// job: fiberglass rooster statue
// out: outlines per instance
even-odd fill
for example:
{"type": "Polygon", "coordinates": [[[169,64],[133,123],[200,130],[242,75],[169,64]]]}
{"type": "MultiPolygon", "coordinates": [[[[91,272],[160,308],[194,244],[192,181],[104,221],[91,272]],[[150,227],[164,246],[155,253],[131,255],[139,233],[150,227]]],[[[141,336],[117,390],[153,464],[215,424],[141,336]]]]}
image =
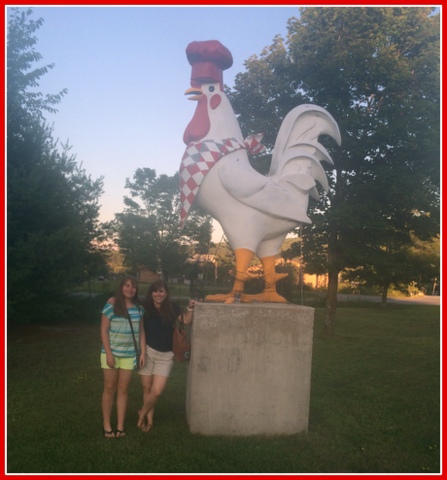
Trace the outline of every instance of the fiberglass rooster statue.
{"type": "Polygon", "coordinates": [[[230,51],[216,40],[189,43],[186,50],[187,58],[192,67],[191,88],[184,93],[198,102],[194,115],[184,133],[183,139],[187,147],[180,166],[180,188],[182,207],[180,222],[182,226],[194,201],[219,222],[235,255],[236,263],[235,281],[231,293],[206,296],[206,300],[233,303],[237,297],[242,302],[288,302],[276,290],[276,282],[288,275],[275,272],[275,259],[288,232],[302,223],[311,223],[307,213],[309,195],[318,199],[317,180],[327,192],[328,182],[320,161],[333,163],[327,151],[318,141],[319,135],[328,134],[340,145],[341,141],[338,125],[330,114],[322,108],[314,105],[302,105],[295,108],[285,117],[278,133],[268,176],[264,176],[251,167],[247,153],[260,153],[264,148],[260,143],[262,135],[251,136],[244,140],[232,107],[224,91],[222,71],[231,67],[233,60],[230,51]],[[244,294],[244,284],[251,276],[247,269],[254,255],[260,259],[263,267],[265,288],[263,292],[252,295],[244,294]]]}

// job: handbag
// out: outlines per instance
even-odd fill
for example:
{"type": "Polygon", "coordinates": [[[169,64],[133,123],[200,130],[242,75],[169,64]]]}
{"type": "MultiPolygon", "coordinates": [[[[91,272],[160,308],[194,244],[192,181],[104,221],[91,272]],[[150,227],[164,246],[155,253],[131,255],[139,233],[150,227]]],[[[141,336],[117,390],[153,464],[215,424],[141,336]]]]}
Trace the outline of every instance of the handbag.
{"type": "Polygon", "coordinates": [[[131,319],[129,313],[127,312],[126,318],[128,319],[131,330],[134,343],[135,352],[135,356],[136,362],[134,369],[138,370],[139,368],[140,358],[140,354],[137,342],[135,336],[131,319]]]}
{"type": "Polygon", "coordinates": [[[185,327],[184,322],[176,320],[174,325],[173,340],[173,347],[174,359],[181,362],[184,361],[189,361],[190,357],[191,349],[191,345],[185,327]]]}

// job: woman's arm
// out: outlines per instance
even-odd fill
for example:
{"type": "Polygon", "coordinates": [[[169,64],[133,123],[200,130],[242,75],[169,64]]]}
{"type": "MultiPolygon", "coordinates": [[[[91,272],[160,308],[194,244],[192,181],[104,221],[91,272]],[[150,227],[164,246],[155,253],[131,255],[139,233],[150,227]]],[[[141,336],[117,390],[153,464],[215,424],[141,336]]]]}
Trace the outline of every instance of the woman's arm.
{"type": "Polygon", "coordinates": [[[101,318],[101,338],[104,348],[106,355],[106,360],[107,364],[110,368],[114,368],[115,361],[111,350],[109,334],[110,324],[110,320],[103,314],[101,318]]]}
{"type": "Polygon", "coordinates": [[[183,323],[188,324],[189,324],[192,322],[193,318],[194,309],[196,302],[195,300],[191,299],[190,298],[186,312],[183,318],[183,323]]]}

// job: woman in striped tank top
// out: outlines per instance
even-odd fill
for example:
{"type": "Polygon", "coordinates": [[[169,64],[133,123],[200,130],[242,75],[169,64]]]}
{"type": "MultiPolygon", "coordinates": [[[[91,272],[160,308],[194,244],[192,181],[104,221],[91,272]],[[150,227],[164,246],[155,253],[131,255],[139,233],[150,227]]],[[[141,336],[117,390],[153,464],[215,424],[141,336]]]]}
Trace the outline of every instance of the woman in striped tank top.
{"type": "Polygon", "coordinates": [[[103,429],[103,437],[108,438],[119,438],[126,435],[124,426],[128,399],[128,391],[133,369],[144,366],[145,360],[145,348],[146,344],[142,318],[144,310],[138,299],[138,283],[134,277],[126,276],[121,282],[114,297],[109,299],[102,311],[101,326],[101,338],[102,342],[101,359],[101,366],[103,370],[104,386],[102,397],[103,429]],[[117,420],[117,429],[115,434],[111,425],[111,417],[115,394],[116,396],[117,420]],[[135,346],[129,319],[130,318],[136,341],[139,345],[140,352],[139,365],[136,365],[136,358],[135,346]]]}

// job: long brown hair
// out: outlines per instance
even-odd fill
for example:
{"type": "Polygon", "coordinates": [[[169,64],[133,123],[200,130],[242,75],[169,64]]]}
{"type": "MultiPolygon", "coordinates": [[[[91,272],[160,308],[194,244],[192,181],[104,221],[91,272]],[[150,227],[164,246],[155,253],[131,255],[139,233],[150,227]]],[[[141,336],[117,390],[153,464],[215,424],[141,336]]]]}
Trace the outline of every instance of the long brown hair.
{"type": "Polygon", "coordinates": [[[138,281],[134,276],[126,275],[121,281],[115,292],[115,296],[114,314],[123,317],[127,317],[128,313],[126,305],[125,298],[123,292],[123,287],[126,282],[129,281],[136,287],[136,291],[134,297],[132,297],[132,300],[135,305],[139,307],[140,303],[138,297],[138,292],[139,288],[138,285],[138,281]]]}
{"type": "Polygon", "coordinates": [[[146,295],[145,302],[144,306],[147,313],[152,314],[160,312],[163,318],[163,322],[175,322],[175,315],[172,306],[169,289],[166,283],[162,280],[158,280],[150,286],[146,295]],[[156,308],[153,300],[152,293],[161,290],[166,290],[167,295],[163,301],[160,306],[160,311],[156,308]]]}

